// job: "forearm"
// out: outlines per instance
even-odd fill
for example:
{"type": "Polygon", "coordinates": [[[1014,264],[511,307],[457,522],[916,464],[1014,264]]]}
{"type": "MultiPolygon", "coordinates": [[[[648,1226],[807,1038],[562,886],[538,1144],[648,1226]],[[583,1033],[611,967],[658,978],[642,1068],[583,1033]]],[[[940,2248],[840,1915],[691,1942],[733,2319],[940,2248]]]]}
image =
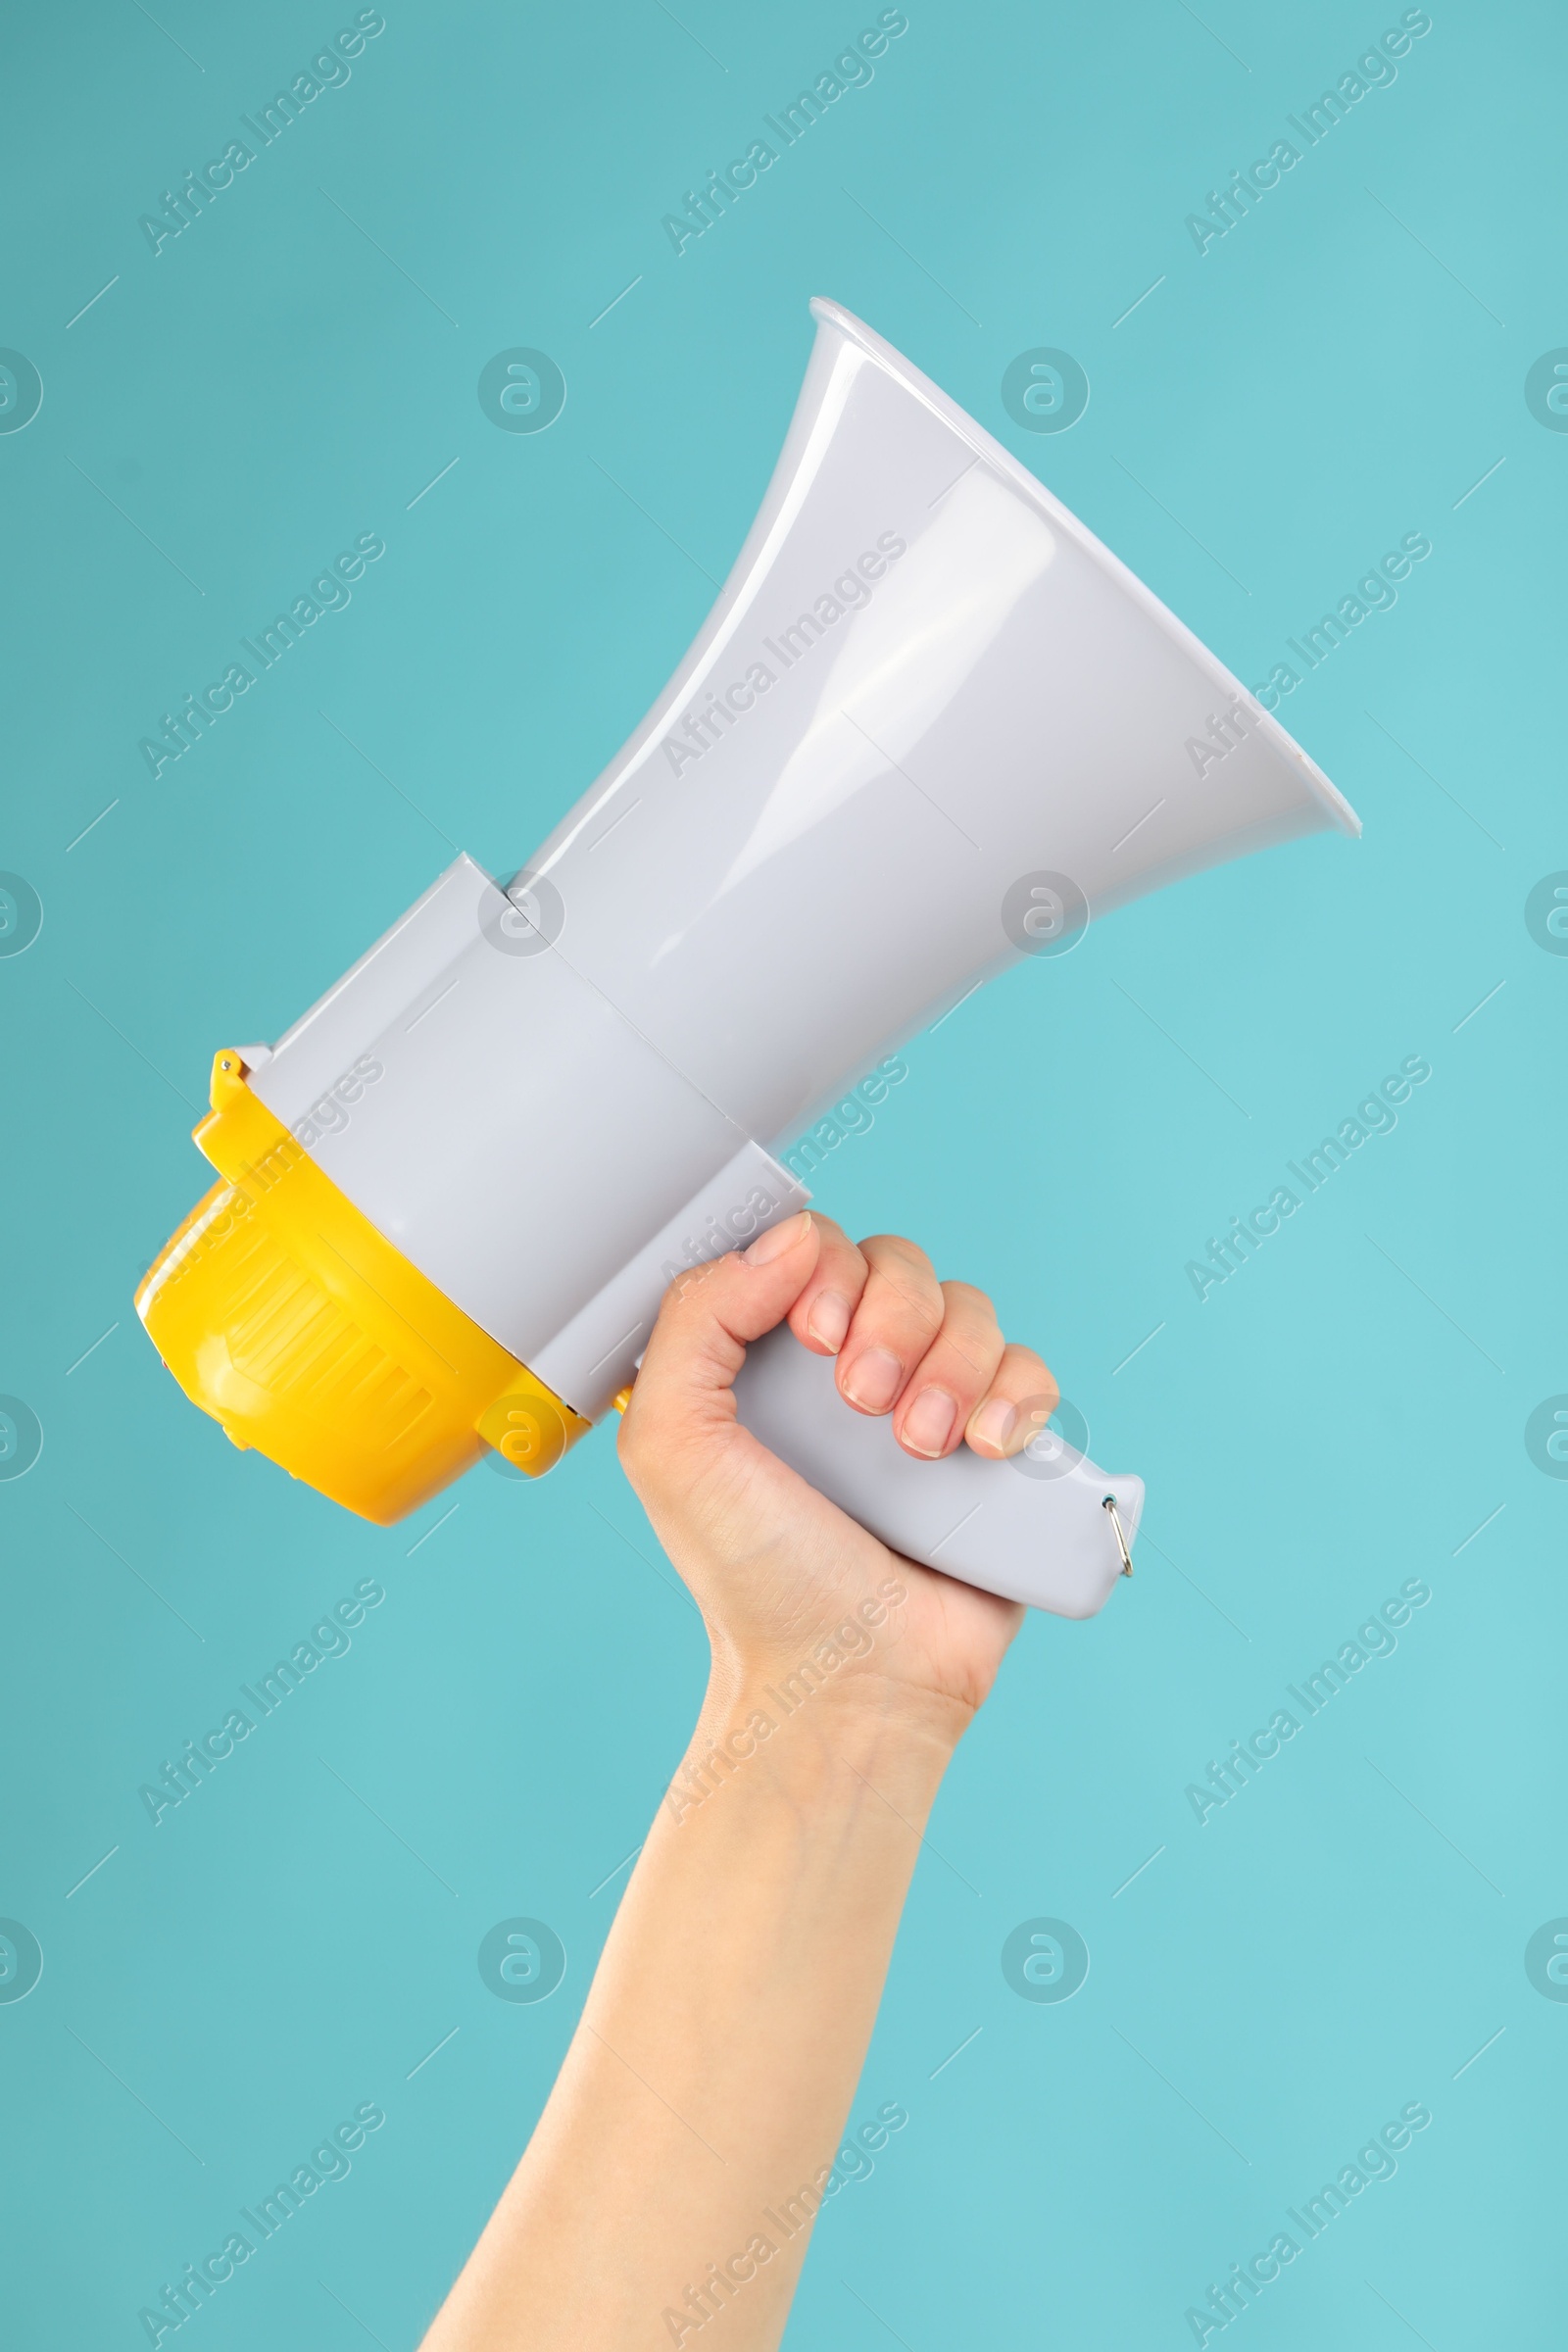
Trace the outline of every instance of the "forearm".
{"type": "Polygon", "coordinates": [[[773,1677],[732,1666],[715,1671],[687,1762],[657,1817],[610,1936],[573,2045],[522,2162],[427,2342],[428,2352],[488,2352],[525,2344],[542,2352],[623,2352],[693,2340],[702,2311],[723,2308],[729,2352],[776,2344],[809,2233],[799,2220],[833,2158],[865,2051],[923,1824],[967,1711],[942,1698],[918,1707],[871,1674],[785,1705],[773,1677]]]}

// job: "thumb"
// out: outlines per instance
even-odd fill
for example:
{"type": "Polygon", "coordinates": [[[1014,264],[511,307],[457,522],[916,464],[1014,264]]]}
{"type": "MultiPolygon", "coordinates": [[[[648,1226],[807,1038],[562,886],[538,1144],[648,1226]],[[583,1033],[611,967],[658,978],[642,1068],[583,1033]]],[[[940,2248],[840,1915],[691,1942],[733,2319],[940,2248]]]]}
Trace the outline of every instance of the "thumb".
{"type": "Polygon", "coordinates": [[[716,1259],[680,1278],[666,1293],[634,1390],[642,1408],[657,1404],[662,1413],[700,1404],[729,1391],[745,1357],[746,1347],[780,1323],[801,1295],[815,1268],[820,1249],[820,1233],[810,1213],[802,1211],[762,1234],[745,1252],[716,1259]]]}

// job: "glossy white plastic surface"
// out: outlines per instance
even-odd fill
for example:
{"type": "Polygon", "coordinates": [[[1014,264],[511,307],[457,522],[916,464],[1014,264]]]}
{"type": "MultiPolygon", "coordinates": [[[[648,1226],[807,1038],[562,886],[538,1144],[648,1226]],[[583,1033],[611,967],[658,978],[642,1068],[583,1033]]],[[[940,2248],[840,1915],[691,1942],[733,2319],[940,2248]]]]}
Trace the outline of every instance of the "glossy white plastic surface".
{"type": "MultiPolygon", "coordinates": [[[[701,633],[646,720],[504,894],[463,857],[252,1072],[251,1084],[363,1211],[476,1321],[591,1414],[659,1302],[668,1233],[710,1213],[747,1151],[779,1152],[867,1069],[992,974],[1041,947],[1040,907],[1067,905],[1092,919],[1181,875],[1303,832],[1359,827],[1335,788],[1212,655],[1004,449],[861,322],[818,300],[816,339],[786,444],[755,525],[701,633]]],[[[1069,1506],[1066,1482],[1038,1489],[1037,1513],[1069,1506]]]]}
{"type": "Polygon", "coordinates": [[[1091,1461],[1054,1440],[1008,1461],[987,1461],[964,1446],[939,1462],[918,1462],[900,1447],[889,1419],[858,1415],[837,1393],[832,1360],[811,1353],[783,1326],[750,1348],[736,1386],[739,1418],[764,1445],[895,1550],[985,1590],[1071,1618],[1091,1617],[1104,1604],[1124,1566],[1104,1499],[1113,1496],[1130,1545],[1135,1539],[1145,1497],[1142,1479],[1100,1471],[1091,1461]]]}

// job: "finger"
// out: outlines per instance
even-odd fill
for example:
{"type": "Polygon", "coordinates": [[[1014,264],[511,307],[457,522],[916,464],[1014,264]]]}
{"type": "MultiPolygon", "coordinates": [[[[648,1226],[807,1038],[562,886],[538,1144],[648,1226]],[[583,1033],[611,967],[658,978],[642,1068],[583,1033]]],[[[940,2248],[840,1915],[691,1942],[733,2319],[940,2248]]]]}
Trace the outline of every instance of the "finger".
{"type": "Polygon", "coordinates": [[[1007,1458],[1021,1451],[1046,1424],[1060,1399],[1059,1385],[1036,1351],[1016,1344],[1007,1344],[986,1394],[970,1415],[965,1435],[972,1449],[991,1458],[1007,1458]]]}
{"type": "Polygon", "coordinates": [[[789,1324],[796,1337],[815,1353],[836,1355],[843,1346],[870,1272],[864,1255],[833,1220],[812,1211],[820,1242],[816,1266],[789,1313],[789,1324]]]}
{"type": "Polygon", "coordinates": [[[1004,1342],[990,1298],[970,1285],[946,1282],[940,1286],[945,1307],[942,1327],[910,1376],[894,1417],[894,1431],[905,1450],[929,1459],[941,1458],[960,1445],[968,1419],[988,1391],[1004,1353],[1004,1342]]]}
{"type": "Polygon", "coordinates": [[[786,1314],[814,1268],[819,1245],[814,1220],[803,1212],[768,1230],[743,1254],[730,1254],[689,1271],[667,1289],[636,1383],[621,1438],[652,1441],[694,1401],[700,1404],[726,1396],[722,1409],[733,1418],[733,1403],[726,1398],[750,1344],[776,1326],[786,1314]]]}
{"type": "Polygon", "coordinates": [[[870,1271],[840,1355],[837,1380],[841,1395],[860,1411],[876,1416],[892,1411],[909,1376],[942,1326],[945,1309],[942,1292],[927,1255],[902,1237],[883,1235],[869,1238],[859,1246],[870,1271]]]}

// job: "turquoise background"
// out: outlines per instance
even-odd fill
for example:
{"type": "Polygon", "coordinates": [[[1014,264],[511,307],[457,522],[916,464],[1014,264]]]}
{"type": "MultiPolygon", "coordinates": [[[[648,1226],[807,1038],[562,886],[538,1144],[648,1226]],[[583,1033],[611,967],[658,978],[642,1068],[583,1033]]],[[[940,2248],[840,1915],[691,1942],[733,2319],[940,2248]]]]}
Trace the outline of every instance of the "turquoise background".
{"type": "Polygon", "coordinates": [[[0,966],[6,1118],[1,1384],[42,1422],[42,1457],[0,1491],[7,1826],[0,1905],[42,1944],[42,1981],[0,2014],[7,2337],[37,2349],[144,2343],[137,2314],[364,2101],[387,2121],[203,2316],[209,2348],[413,2346],[475,2235],[547,2096],[636,1845],[683,1744],[704,1678],[701,1633],[600,1433],[538,1490],[481,1469],[405,1528],[371,1531],[224,1442],[164,1375],[129,1304],[136,1278],[207,1181],[188,1140],[215,1047],[278,1034],[462,845],[497,871],[516,866],[623,740],[696,631],[762,493],[806,365],[811,293],[849,304],[997,432],[1250,684],[1405,531],[1434,553],[1280,710],[1366,824],[1190,882],[1009,976],[908,1048],[909,1078],[820,1174],[817,1200],[856,1230],[907,1229],[1047,1349],[1102,1460],[1151,1482],[1139,1575],[1091,1625],[1033,1618],[942,1791],[854,2114],[898,2098],[911,2121],[821,2219],[787,2340],[812,2347],[1190,2344],[1186,2313],[1410,2101],[1434,2121],[1248,2314],[1253,2348],[1542,2345],[1561,2302],[1566,2006],[1526,1978],[1527,1938],[1568,1908],[1561,1832],[1562,1485],[1526,1452],[1527,1416],[1568,1384],[1561,1321],[1562,960],[1525,927],[1526,894],[1568,861],[1560,704],[1565,439],[1525,406],[1530,364],[1564,343],[1563,17],[1544,5],[1435,6],[1431,32],[1241,224],[1200,256],[1183,220],[1368,47],[1398,8],[911,6],[906,33],[720,223],[677,257],[659,223],[877,12],[624,0],[589,13],[387,0],[384,32],[206,213],[155,256],[137,223],[355,13],[90,5],[12,15],[0,168],[11,236],[1,337],[42,372],[42,411],[0,446],[6,694],[0,858],[42,898],[42,933],[0,966]],[[137,742],[362,532],[387,552],[281,665],[154,783],[137,742]],[[1200,1303],[1183,1267],[1408,1055],[1432,1078],[1250,1264],[1200,1303]],[[282,1710],[155,1829],[137,1790],[363,1579],[386,1597],[282,1710]],[[1183,1791],[1411,1577],[1432,1601],[1244,1793],[1200,1825],[1183,1791]],[[537,2006],[493,1998],[475,1963],[486,1931],[516,1914],[548,1922],[568,1954],[562,1989],[537,2006]],[[1008,1932],[1040,1914],[1072,1922],[1092,1953],[1085,1986],[1060,2006],[1016,1998],[999,1964],[1008,1932]],[[1092,383],[1087,414],[1057,438],[1021,430],[1001,404],[1003,370],[1036,345],[1072,353],[1092,383]],[[548,432],[500,432],[475,397],[486,361],[514,345],[549,353],[568,392],[548,432]]]}

